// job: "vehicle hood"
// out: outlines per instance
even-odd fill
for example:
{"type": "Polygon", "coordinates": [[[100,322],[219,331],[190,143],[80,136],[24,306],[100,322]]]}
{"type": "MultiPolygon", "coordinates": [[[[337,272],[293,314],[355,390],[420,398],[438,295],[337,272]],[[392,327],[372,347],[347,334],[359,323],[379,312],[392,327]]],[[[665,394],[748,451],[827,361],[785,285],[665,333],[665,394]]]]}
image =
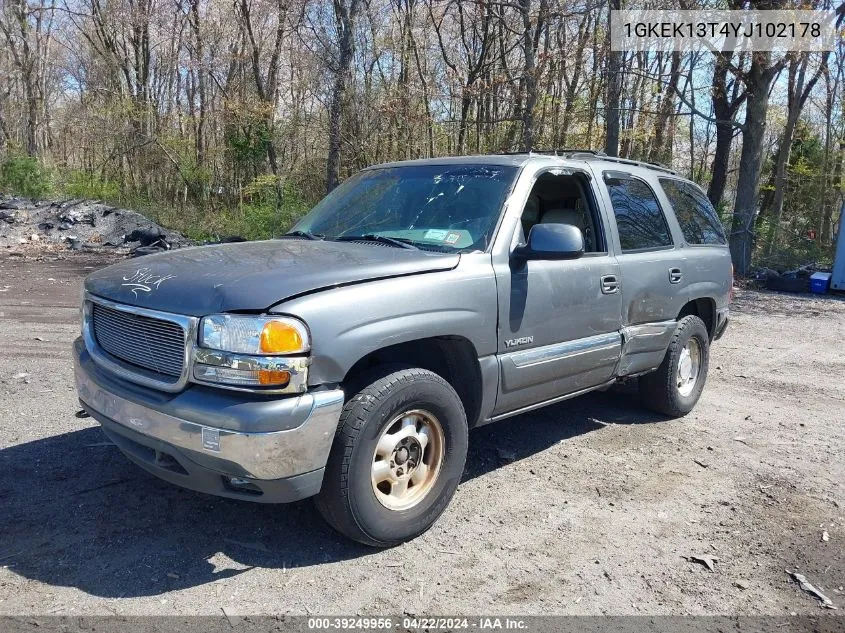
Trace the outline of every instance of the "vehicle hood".
{"type": "Polygon", "coordinates": [[[107,267],[88,276],[84,286],[90,293],[117,302],[185,315],[198,316],[227,311],[262,311],[290,297],[328,288],[379,279],[453,269],[459,263],[460,255],[396,248],[378,244],[344,243],[321,241],[280,239],[266,241],[233,243],[189,248],[132,259],[107,267]]]}

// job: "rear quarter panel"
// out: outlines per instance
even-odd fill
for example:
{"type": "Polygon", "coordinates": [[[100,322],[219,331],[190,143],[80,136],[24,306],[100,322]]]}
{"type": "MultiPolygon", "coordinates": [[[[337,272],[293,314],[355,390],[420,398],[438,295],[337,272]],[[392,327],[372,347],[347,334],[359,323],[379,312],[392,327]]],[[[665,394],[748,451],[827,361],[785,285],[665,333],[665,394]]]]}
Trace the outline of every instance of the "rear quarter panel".
{"type": "Polygon", "coordinates": [[[683,268],[686,278],[685,292],[688,300],[703,298],[712,298],[716,303],[717,310],[722,310],[728,306],[731,288],[732,266],[730,252],[728,246],[687,246],[683,251],[683,268]]]}

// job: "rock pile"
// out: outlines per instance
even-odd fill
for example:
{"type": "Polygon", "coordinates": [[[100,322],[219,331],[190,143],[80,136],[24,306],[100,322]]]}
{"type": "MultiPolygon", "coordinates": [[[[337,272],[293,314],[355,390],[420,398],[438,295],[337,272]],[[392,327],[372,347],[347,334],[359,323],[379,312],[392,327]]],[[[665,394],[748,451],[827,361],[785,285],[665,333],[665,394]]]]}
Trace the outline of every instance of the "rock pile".
{"type": "Polygon", "coordinates": [[[75,199],[71,200],[37,201],[24,198],[7,197],[0,194],[0,248],[15,248],[27,245],[57,248],[61,247],[73,250],[100,251],[107,250],[122,252],[135,256],[193,245],[193,241],[176,232],[164,228],[142,215],[134,211],[103,204],[97,201],[75,199]]]}

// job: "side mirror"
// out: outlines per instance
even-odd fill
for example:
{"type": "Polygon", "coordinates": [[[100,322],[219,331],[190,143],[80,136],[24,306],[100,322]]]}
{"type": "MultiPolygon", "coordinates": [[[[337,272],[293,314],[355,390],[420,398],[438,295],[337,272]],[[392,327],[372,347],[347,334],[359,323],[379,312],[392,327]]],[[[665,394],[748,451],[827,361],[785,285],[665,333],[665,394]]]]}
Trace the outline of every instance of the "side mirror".
{"type": "Polygon", "coordinates": [[[550,224],[537,224],[530,231],[527,245],[516,249],[513,254],[517,259],[554,260],[576,259],[584,254],[584,239],[581,230],[571,224],[550,224]]]}

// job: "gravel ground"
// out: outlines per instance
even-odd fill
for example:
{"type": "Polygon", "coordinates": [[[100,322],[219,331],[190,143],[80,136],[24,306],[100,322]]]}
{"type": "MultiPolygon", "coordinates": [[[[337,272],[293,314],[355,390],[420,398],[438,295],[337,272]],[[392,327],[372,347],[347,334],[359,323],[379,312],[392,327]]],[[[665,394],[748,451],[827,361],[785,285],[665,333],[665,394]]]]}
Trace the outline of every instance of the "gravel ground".
{"type": "Polygon", "coordinates": [[[0,614],[233,614],[485,614],[822,614],[818,601],[799,589],[784,570],[798,570],[842,609],[845,605],[845,425],[845,357],[845,300],[739,290],[729,330],[713,349],[709,383],[695,411],[683,420],[664,420],[641,409],[630,389],[594,394],[473,431],[465,477],[449,509],[431,531],[413,542],[384,552],[349,543],[325,526],[308,501],[285,506],[255,505],[184,491],[151,477],[124,458],[90,419],[78,419],[69,349],[78,331],[78,299],[82,277],[105,259],[84,254],[33,259],[0,256],[0,518],[0,614]],[[717,557],[713,572],[687,557],[702,555],[717,557]]]}

